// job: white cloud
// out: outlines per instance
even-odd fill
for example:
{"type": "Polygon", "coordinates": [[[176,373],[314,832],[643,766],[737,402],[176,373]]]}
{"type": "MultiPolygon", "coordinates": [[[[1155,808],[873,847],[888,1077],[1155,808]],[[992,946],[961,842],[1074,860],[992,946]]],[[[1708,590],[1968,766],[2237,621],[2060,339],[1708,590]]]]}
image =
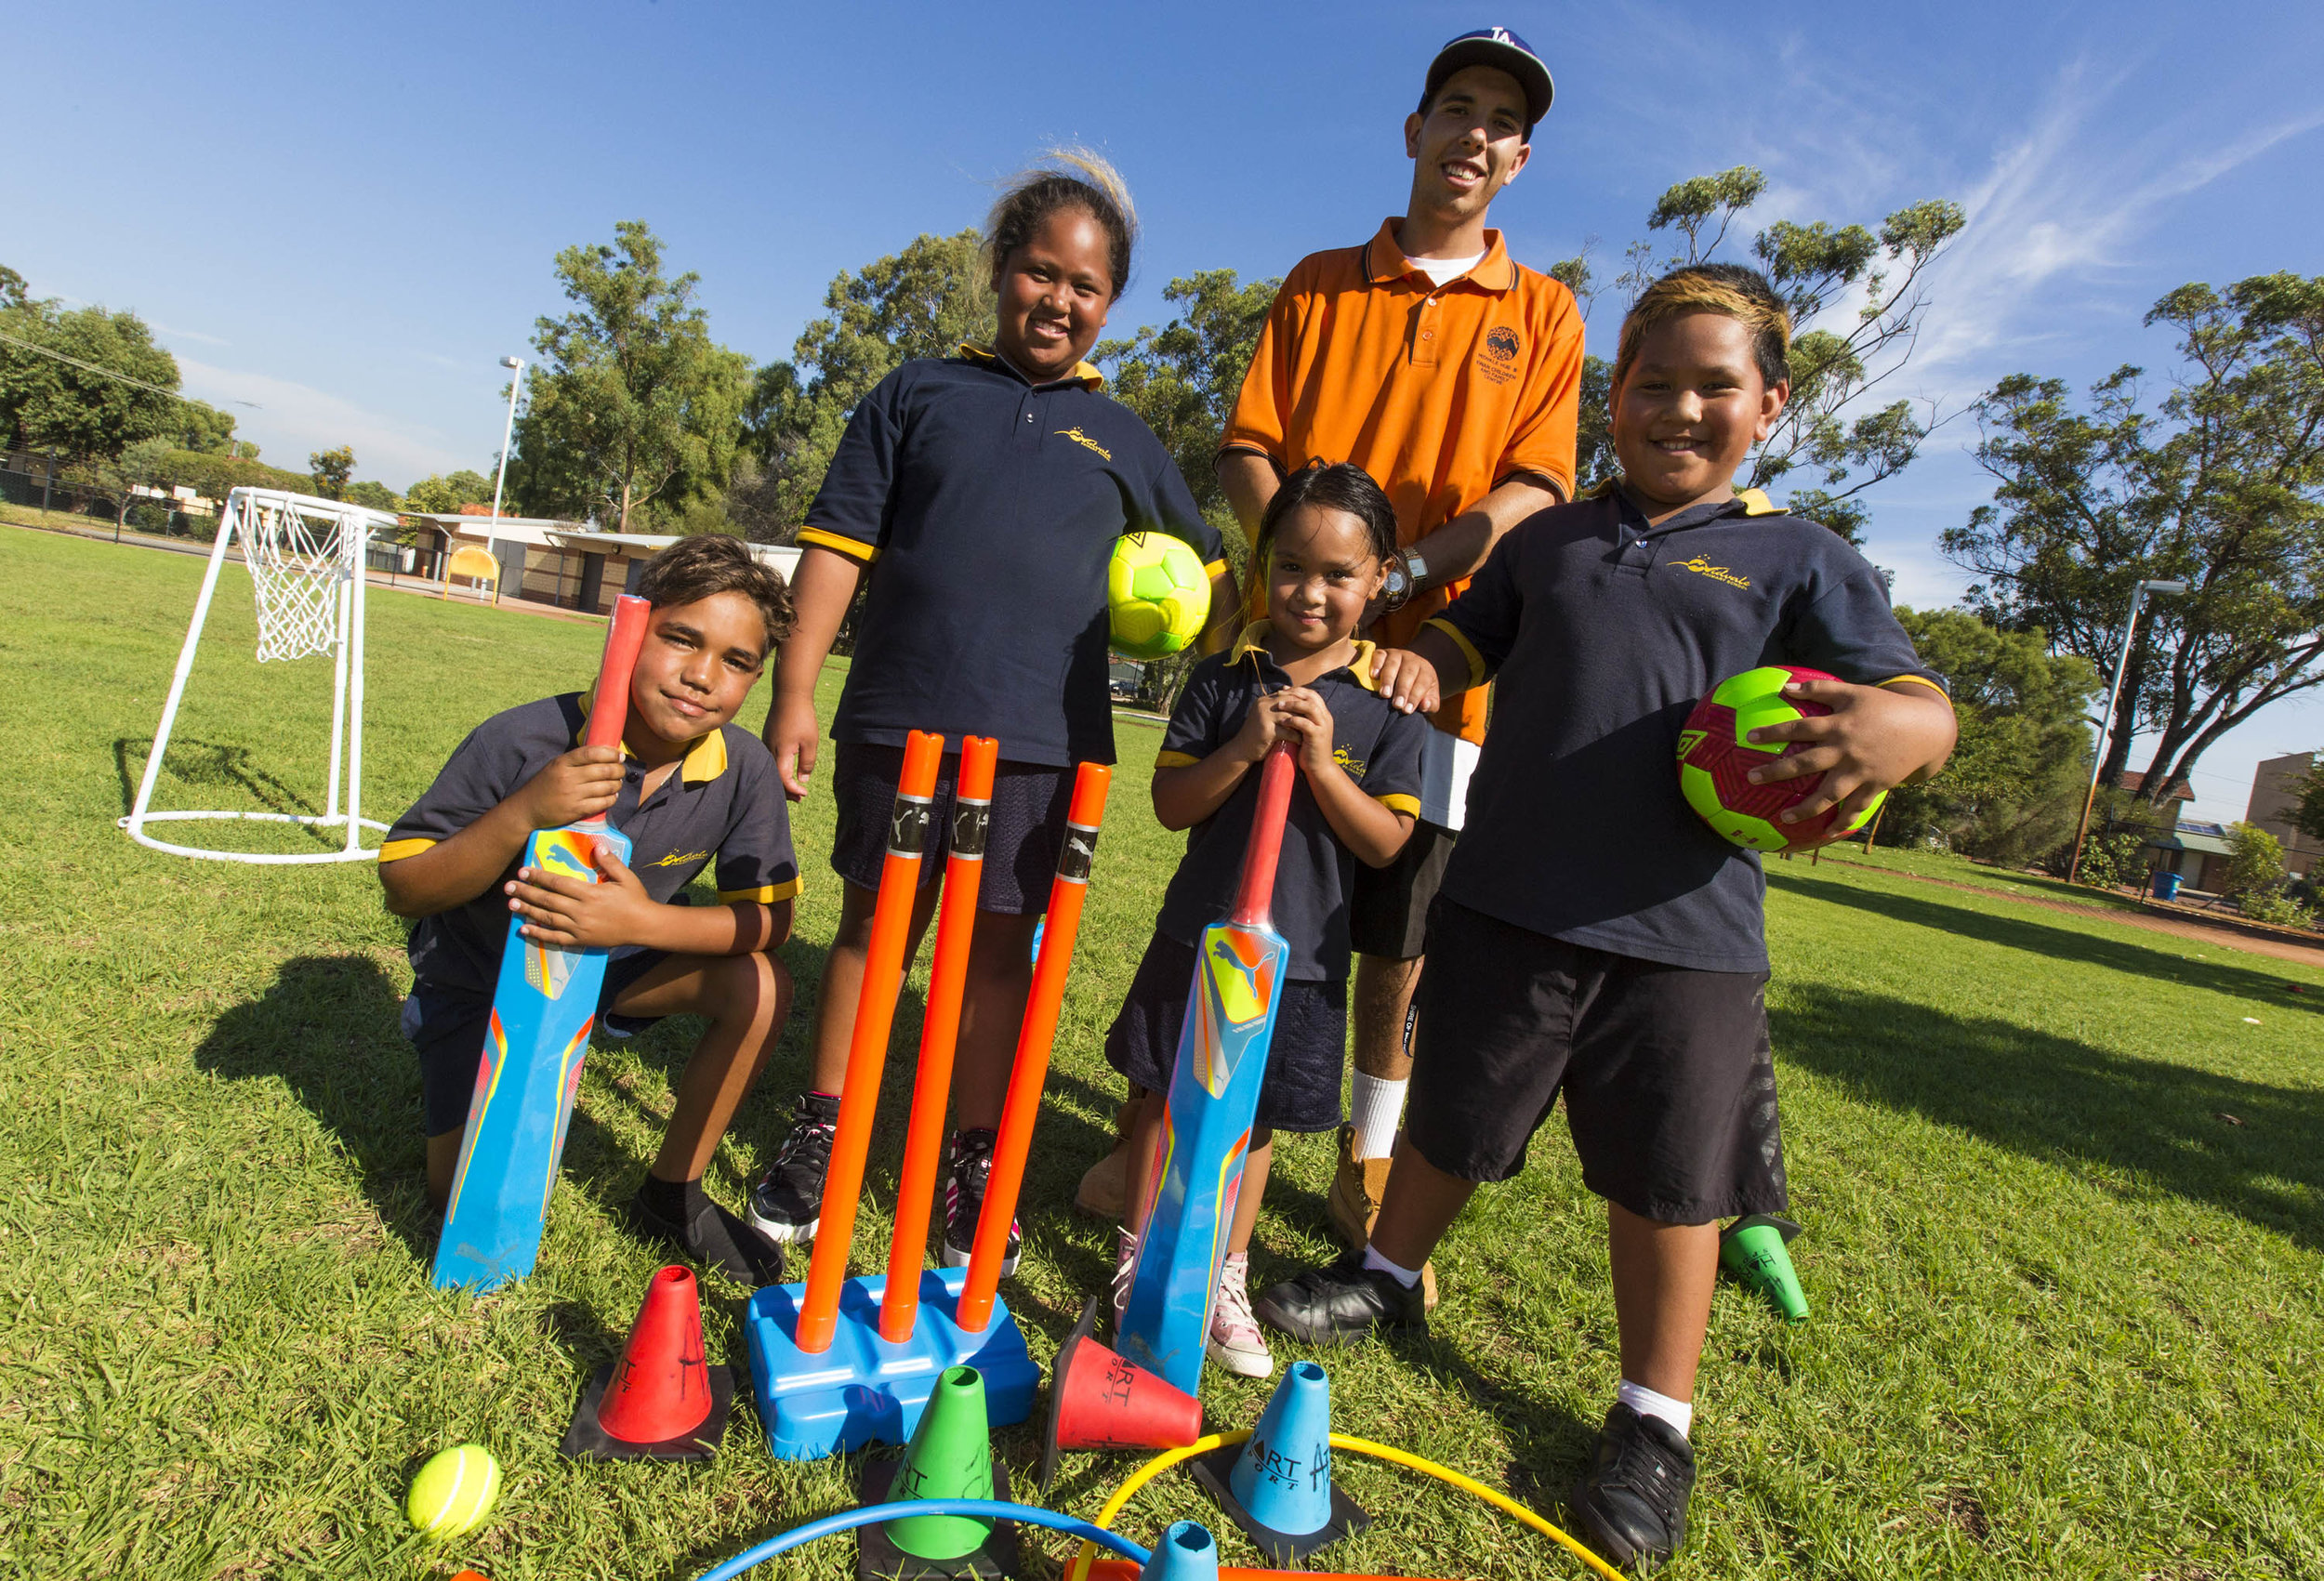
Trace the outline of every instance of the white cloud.
{"type": "Polygon", "coordinates": [[[1918,362],[1924,369],[1971,362],[2003,341],[2019,349],[2057,334],[2057,313],[2059,283],[2103,285],[2107,276],[2128,263],[2132,245],[2164,218],[2166,207],[2286,140],[2324,125],[2324,105],[2250,126],[2223,141],[2205,141],[2189,124],[2154,125],[2135,139],[2109,140],[2093,128],[2105,101],[2123,86],[2122,76],[2098,82],[2084,64],[2064,70],[2048,101],[2027,131],[1996,153],[1990,169],[1963,200],[1970,222],[1933,272],[1934,307],[1922,336],[1918,362]]]}
{"type": "Polygon", "coordinates": [[[473,464],[465,448],[456,447],[441,431],[365,408],[340,396],[297,382],[245,371],[217,367],[179,356],[183,392],[213,402],[254,402],[260,410],[237,409],[237,434],[261,445],[261,458],[297,471],[310,454],[343,443],[352,448],[358,459],[357,476],[380,480],[401,489],[422,477],[473,464]]]}

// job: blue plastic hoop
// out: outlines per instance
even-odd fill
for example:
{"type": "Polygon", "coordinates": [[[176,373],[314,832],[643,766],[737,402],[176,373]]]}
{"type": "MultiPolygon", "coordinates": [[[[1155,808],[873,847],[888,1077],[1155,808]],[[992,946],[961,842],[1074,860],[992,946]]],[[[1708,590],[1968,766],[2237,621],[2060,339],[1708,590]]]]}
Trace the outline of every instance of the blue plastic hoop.
{"type": "Polygon", "coordinates": [[[1149,1561],[1151,1552],[1117,1534],[1071,1516],[1027,1506],[993,1500],[957,1499],[928,1499],[902,1501],[857,1508],[820,1519],[767,1540],[703,1574],[696,1581],[731,1581],[772,1557],[825,1537],[876,1522],[912,1517],[941,1515],[1010,1521],[1063,1532],[1105,1548],[1142,1565],[1149,1561]]]}

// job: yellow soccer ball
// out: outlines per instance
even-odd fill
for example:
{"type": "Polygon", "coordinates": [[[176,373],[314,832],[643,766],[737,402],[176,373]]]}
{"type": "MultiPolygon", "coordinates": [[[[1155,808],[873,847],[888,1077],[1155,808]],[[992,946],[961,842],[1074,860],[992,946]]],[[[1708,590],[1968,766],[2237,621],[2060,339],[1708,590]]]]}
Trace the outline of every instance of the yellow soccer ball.
{"type": "Polygon", "coordinates": [[[421,1469],[411,1486],[406,1504],[407,1518],[415,1528],[441,1540],[463,1535],[485,1521],[500,1491],[501,1472],[495,1456],[482,1446],[469,1443],[443,1450],[429,1459],[421,1469]]]}
{"type": "Polygon", "coordinates": [[[1209,579],[1195,551],[1182,540],[1160,533],[1131,533],[1117,539],[1107,569],[1107,600],[1111,649],[1127,657],[1149,661],[1184,650],[1201,634],[1209,613],[1209,579]]]}

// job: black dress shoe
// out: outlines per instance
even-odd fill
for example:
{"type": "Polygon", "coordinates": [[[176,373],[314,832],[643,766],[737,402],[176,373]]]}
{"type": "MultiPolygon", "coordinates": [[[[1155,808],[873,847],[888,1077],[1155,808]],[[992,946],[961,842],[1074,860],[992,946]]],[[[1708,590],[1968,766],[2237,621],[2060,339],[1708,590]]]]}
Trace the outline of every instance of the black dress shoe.
{"type": "Polygon", "coordinates": [[[1363,1251],[1349,1251],[1326,1268],[1310,1270],[1267,1289],[1252,1305],[1261,1322],[1310,1344],[1346,1344],[1380,1333],[1428,1331],[1423,1292],[1418,1282],[1409,1290],[1386,1272],[1363,1267],[1363,1251]]]}
{"type": "Polygon", "coordinates": [[[642,1192],[627,1206],[628,1226],[642,1239],[669,1245],[694,1262],[753,1288],[784,1283],[784,1259],[781,1246],[745,1219],[705,1196],[684,1224],[651,1206],[642,1192]]]}
{"type": "Polygon", "coordinates": [[[1591,1469],[1572,1492],[1568,1500],[1582,1537],[1610,1562],[1652,1570],[1674,1554],[1685,1537],[1687,1508],[1696,1476],[1695,1455],[1686,1438],[1666,1422],[1617,1403],[1607,1413],[1591,1469]]]}

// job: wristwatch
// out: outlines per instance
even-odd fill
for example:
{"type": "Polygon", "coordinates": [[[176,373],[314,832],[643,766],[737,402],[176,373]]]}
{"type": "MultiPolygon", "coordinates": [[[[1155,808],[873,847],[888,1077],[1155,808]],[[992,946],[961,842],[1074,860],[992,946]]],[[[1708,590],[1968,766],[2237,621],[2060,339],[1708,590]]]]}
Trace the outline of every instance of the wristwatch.
{"type": "Polygon", "coordinates": [[[1384,608],[1392,611],[1401,607],[1420,589],[1428,574],[1425,560],[1416,548],[1406,548],[1386,563],[1383,591],[1384,608]]]}

